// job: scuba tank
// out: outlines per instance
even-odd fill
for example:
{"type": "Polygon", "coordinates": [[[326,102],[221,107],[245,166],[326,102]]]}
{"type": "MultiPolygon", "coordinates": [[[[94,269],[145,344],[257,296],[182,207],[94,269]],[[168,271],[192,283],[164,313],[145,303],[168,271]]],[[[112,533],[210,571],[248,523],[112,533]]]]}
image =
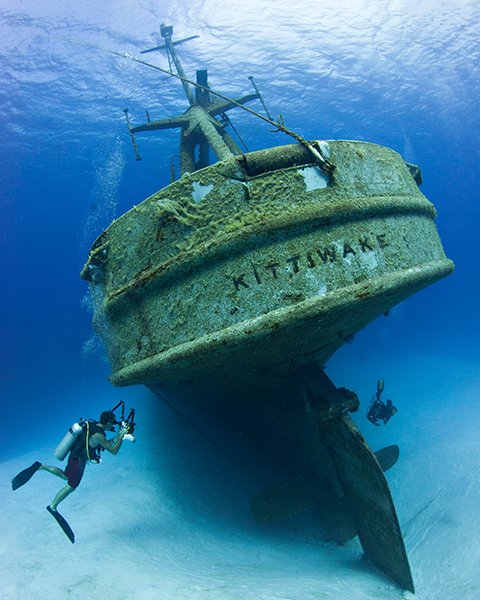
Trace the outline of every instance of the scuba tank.
{"type": "Polygon", "coordinates": [[[72,448],[75,442],[82,433],[84,429],[83,425],[79,423],[74,423],[69,429],[67,433],[56,449],[53,454],[59,461],[63,461],[69,452],[72,448]]]}
{"type": "Polygon", "coordinates": [[[384,390],[385,383],[384,380],[378,380],[377,383],[377,389],[376,396],[379,401],[384,390]]]}

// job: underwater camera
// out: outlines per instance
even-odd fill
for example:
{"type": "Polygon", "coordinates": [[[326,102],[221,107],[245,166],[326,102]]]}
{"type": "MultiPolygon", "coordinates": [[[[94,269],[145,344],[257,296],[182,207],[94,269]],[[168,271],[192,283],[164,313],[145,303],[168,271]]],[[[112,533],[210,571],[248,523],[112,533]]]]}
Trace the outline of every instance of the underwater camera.
{"type": "MultiPolygon", "coordinates": [[[[127,428],[127,432],[124,434],[123,439],[128,441],[135,442],[135,438],[133,434],[136,425],[134,421],[135,413],[135,409],[131,409],[127,417],[125,419],[125,403],[122,401],[114,407],[111,411],[113,414],[121,405],[122,411],[120,420],[113,423],[118,426],[127,428]]],[[[114,431],[113,427],[110,431],[114,431]]]]}

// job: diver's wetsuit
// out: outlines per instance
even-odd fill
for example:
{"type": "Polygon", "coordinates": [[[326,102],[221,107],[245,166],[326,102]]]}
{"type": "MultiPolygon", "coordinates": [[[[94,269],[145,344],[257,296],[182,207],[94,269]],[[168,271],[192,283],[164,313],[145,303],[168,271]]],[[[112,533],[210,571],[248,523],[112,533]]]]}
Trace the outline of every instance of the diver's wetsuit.
{"type": "Polygon", "coordinates": [[[381,400],[377,399],[376,399],[370,407],[367,413],[367,419],[373,423],[373,424],[377,424],[377,422],[379,419],[379,414],[381,410],[385,405],[384,404],[381,400]]]}
{"type": "Polygon", "coordinates": [[[368,411],[367,416],[368,420],[372,422],[373,424],[378,425],[378,421],[382,420],[385,425],[393,415],[398,411],[391,401],[387,401],[387,406],[382,400],[376,399],[370,407],[368,411]]]}
{"type": "MultiPolygon", "coordinates": [[[[78,487],[83,476],[87,461],[90,460],[95,462],[99,462],[99,448],[93,448],[89,446],[87,455],[87,432],[84,432],[79,438],[72,449],[70,453],[67,465],[64,472],[68,479],[68,485],[73,488],[78,487]]],[[[104,430],[94,421],[89,421],[88,429],[89,427],[88,436],[89,438],[96,433],[100,433],[104,436],[104,430]]]]}

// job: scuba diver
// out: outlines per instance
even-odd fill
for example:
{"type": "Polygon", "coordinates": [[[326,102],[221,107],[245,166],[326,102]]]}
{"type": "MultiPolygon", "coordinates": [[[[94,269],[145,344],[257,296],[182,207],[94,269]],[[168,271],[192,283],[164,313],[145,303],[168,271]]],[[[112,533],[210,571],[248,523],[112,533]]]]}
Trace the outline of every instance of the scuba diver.
{"type": "Polygon", "coordinates": [[[37,462],[18,474],[12,481],[12,489],[15,490],[27,483],[37,471],[46,471],[66,481],[67,485],[58,492],[50,505],[45,508],[55,518],[71,542],[74,543],[74,534],[67,522],[57,511],[58,504],[67,498],[79,485],[84,473],[87,462],[97,464],[101,462],[100,452],[106,450],[114,456],[118,453],[125,438],[134,442],[133,432],[135,424],[133,420],[135,411],[132,409],[129,416],[124,421],[123,406],[123,401],[112,410],[102,412],[99,421],[89,420],[81,420],[73,425],[55,451],[53,456],[62,461],[69,454],[67,465],[64,470],[54,466],[45,465],[37,462]],[[120,426],[114,439],[106,440],[105,431],[115,431],[114,425],[120,426]],[[122,404],[122,420],[117,423],[114,411],[122,404]]]}
{"type": "Polygon", "coordinates": [[[381,396],[384,390],[384,380],[379,380],[377,383],[377,392],[373,397],[367,411],[367,417],[370,422],[377,426],[381,426],[378,421],[383,421],[383,425],[387,423],[393,415],[397,413],[398,409],[394,406],[391,400],[387,400],[386,404],[382,401],[381,396]]]}

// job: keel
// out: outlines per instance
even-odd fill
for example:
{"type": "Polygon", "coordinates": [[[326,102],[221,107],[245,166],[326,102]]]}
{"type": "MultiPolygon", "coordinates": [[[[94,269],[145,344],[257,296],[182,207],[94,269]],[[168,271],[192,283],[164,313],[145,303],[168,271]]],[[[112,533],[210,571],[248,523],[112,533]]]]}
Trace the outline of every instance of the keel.
{"type": "Polygon", "coordinates": [[[340,485],[346,501],[349,505],[358,536],[366,557],[370,562],[394,580],[403,588],[414,593],[414,585],[402,535],[389,487],[381,466],[375,455],[347,413],[352,402],[352,394],[345,391],[341,394],[316,362],[301,369],[311,394],[311,409],[317,423],[320,437],[331,458],[340,485]]]}

